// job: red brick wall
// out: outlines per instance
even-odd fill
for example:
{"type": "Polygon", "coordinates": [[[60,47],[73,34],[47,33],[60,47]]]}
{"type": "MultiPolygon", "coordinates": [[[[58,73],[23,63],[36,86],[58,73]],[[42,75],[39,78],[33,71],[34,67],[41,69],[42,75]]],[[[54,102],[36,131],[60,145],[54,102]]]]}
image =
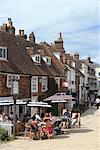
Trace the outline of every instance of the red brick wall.
{"type": "Polygon", "coordinates": [[[19,85],[19,97],[22,98],[26,98],[31,97],[31,82],[30,77],[25,76],[21,76],[20,78],[19,85]]]}
{"type": "MultiPolygon", "coordinates": [[[[20,76],[19,85],[19,98],[27,98],[31,97],[30,94],[31,90],[30,77],[22,76],[21,78],[20,76]]],[[[7,85],[7,75],[0,75],[0,96],[10,96],[11,94],[11,88],[8,88],[7,85]]]]}
{"type": "Polygon", "coordinates": [[[61,92],[65,92],[66,90],[64,86],[63,87],[63,82],[66,80],[62,78],[60,81],[60,88],[61,92]]]}
{"type": "Polygon", "coordinates": [[[10,96],[11,93],[11,89],[9,88],[7,88],[6,84],[7,86],[7,75],[0,75],[0,96],[10,96]]]}

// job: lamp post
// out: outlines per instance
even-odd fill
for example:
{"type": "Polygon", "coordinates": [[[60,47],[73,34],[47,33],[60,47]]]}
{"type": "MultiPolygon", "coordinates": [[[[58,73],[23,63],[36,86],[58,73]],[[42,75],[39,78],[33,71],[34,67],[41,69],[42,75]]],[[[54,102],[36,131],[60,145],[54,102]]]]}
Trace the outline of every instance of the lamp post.
{"type": "Polygon", "coordinates": [[[19,93],[19,81],[17,80],[12,80],[12,91],[14,103],[13,112],[13,135],[15,138],[16,134],[16,101],[18,97],[19,93]]]}

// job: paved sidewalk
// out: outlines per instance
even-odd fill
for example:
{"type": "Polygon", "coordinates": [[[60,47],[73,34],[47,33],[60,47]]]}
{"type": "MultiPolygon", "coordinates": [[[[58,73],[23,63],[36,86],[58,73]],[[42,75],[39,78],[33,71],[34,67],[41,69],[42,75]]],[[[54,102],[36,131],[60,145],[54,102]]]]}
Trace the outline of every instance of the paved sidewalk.
{"type": "Polygon", "coordinates": [[[82,124],[81,128],[75,128],[70,131],[70,134],[66,134],[62,135],[50,140],[38,140],[40,141],[29,140],[29,138],[21,138],[17,140],[5,144],[1,144],[0,146],[0,150],[100,150],[100,114],[100,109],[98,110],[95,109],[97,108],[93,108],[88,110],[83,114],[82,115],[81,120],[81,124],[82,124]]]}

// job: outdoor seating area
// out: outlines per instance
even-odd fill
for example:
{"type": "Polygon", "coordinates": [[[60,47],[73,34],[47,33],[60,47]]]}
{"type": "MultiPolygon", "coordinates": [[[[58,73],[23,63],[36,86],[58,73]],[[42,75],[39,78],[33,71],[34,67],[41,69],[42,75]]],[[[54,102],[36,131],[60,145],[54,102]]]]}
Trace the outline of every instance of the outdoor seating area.
{"type": "Polygon", "coordinates": [[[75,128],[77,123],[79,125],[76,127],[80,127],[80,114],[73,113],[71,119],[70,117],[70,121],[68,117],[69,116],[54,116],[50,114],[52,114],[51,112],[49,113],[46,112],[45,114],[42,113],[41,115],[37,114],[30,118],[29,119],[28,121],[26,118],[27,122],[25,122],[24,135],[24,137],[30,137],[28,138],[36,140],[43,139],[41,140],[45,139],[49,139],[53,138],[58,135],[64,134],[65,133],[69,133],[69,129],[75,128]]]}
{"type": "MultiPolygon", "coordinates": [[[[76,127],[80,127],[80,114],[78,113],[73,113],[69,115],[68,109],[64,114],[63,116],[53,116],[51,112],[47,113],[49,112],[42,113],[40,114],[38,110],[37,113],[31,117],[30,116],[29,114],[25,114],[22,121],[19,119],[18,118],[16,114],[16,126],[15,124],[16,132],[16,136],[20,136],[29,137],[31,139],[37,140],[42,139],[49,139],[54,138],[54,136],[60,135],[65,133],[69,133],[69,129],[73,128],[77,124],[79,125],[76,127]]],[[[4,128],[7,131],[9,136],[12,136],[13,134],[13,113],[8,116],[7,116],[3,113],[4,114],[0,114],[0,128],[4,128]]]]}

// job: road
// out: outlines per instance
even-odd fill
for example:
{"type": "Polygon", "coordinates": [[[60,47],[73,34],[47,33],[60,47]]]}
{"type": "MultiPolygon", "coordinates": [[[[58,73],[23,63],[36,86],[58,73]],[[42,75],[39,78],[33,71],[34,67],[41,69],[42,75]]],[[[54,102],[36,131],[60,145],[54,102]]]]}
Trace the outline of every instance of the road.
{"type": "Polygon", "coordinates": [[[81,128],[77,128],[71,129],[69,134],[66,134],[58,136],[53,139],[47,140],[41,140],[37,141],[31,140],[28,138],[20,138],[14,141],[10,142],[4,144],[4,143],[0,145],[0,150],[100,150],[100,109],[98,110],[95,109],[97,108],[93,108],[88,110],[83,114],[82,115],[81,120],[81,124],[82,124],[81,128]]]}

